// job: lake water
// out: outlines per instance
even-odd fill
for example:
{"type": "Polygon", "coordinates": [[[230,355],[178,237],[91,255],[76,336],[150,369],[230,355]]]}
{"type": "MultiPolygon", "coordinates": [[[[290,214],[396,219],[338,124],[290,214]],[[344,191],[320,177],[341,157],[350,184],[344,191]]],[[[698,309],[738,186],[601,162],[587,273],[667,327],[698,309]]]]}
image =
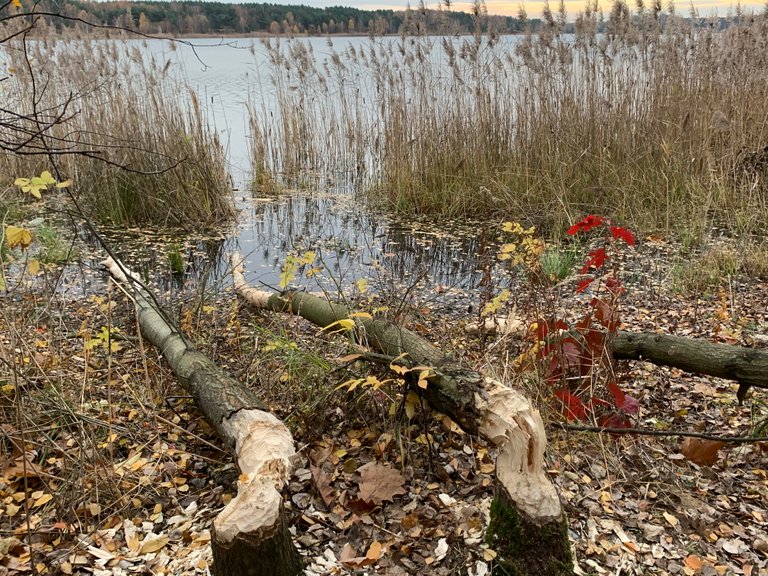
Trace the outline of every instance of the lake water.
{"type": "MultiPolygon", "coordinates": [[[[288,253],[313,250],[324,270],[320,278],[301,282],[311,290],[318,282],[325,288],[348,287],[361,278],[366,278],[381,291],[396,286],[399,291],[416,282],[423,289],[468,299],[481,280],[478,257],[485,226],[478,223],[441,223],[436,226],[429,223],[399,222],[389,215],[369,209],[359,198],[359,191],[349,186],[288,193],[277,198],[264,198],[248,189],[250,159],[249,106],[267,117],[276,117],[279,113],[272,76],[274,71],[267,49],[259,39],[228,39],[224,41],[194,40],[191,45],[158,40],[136,41],[146,55],[171,68],[171,73],[185,81],[196,93],[227,152],[241,216],[237,229],[211,254],[209,243],[200,244],[186,254],[191,262],[201,254],[222,260],[215,262],[214,279],[226,278],[226,255],[235,250],[245,255],[246,278],[254,285],[277,287],[281,267],[288,253]]],[[[319,63],[332,59],[334,54],[365,51],[371,41],[363,37],[335,38],[331,42],[326,38],[304,38],[297,40],[319,63]]],[[[350,79],[360,81],[362,90],[369,89],[358,73],[350,69],[350,79]]],[[[399,38],[378,38],[377,45],[400,42],[399,38]]],[[[439,49],[432,54],[435,66],[441,66],[439,49]]],[[[197,277],[196,266],[188,266],[192,278],[197,277]]]]}

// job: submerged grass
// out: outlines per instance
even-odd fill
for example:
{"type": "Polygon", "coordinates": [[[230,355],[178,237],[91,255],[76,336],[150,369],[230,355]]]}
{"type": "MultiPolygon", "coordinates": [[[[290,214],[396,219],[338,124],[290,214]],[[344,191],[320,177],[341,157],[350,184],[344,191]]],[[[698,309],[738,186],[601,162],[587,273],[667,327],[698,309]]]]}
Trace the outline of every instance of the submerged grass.
{"type": "Polygon", "coordinates": [[[429,214],[515,217],[557,229],[588,212],[602,213],[645,231],[664,231],[695,237],[706,233],[714,222],[737,234],[757,231],[768,218],[768,14],[750,16],[740,13],[727,26],[662,11],[658,3],[646,9],[641,1],[634,12],[618,1],[606,16],[592,0],[577,17],[573,34],[566,34],[566,12],[544,14],[545,27],[537,33],[505,38],[481,33],[462,38],[409,37],[377,38],[339,50],[329,41],[328,52],[318,57],[303,41],[267,41],[279,111],[276,116],[257,106],[251,107],[255,165],[292,177],[303,171],[340,171],[398,210],[429,214]]]}
{"type": "MultiPolygon", "coordinates": [[[[52,148],[59,152],[53,156],[62,176],[74,179],[76,194],[89,215],[99,221],[125,225],[165,225],[194,228],[209,227],[231,218],[234,214],[224,151],[192,91],[173,75],[170,63],[159,62],[138,42],[102,40],[30,40],[12,39],[4,46],[16,73],[3,95],[5,106],[28,114],[29,120],[19,125],[19,137],[24,130],[31,134],[57,116],[62,116],[43,137],[32,138],[25,150],[43,152],[52,148]]],[[[52,160],[44,154],[20,155],[8,151],[0,153],[0,185],[8,185],[18,176],[31,176],[51,167],[52,160]]]]}

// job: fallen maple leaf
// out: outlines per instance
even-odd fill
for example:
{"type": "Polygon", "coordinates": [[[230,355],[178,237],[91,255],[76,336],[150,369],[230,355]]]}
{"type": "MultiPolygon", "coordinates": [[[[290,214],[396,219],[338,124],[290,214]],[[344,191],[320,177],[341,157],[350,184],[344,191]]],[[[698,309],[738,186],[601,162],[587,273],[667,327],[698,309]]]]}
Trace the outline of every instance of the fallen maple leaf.
{"type": "Polygon", "coordinates": [[[706,466],[712,466],[718,459],[718,452],[725,444],[725,442],[695,438],[686,438],[683,442],[681,452],[688,460],[696,464],[706,466]]]}
{"type": "Polygon", "coordinates": [[[359,483],[360,489],[359,498],[368,502],[382,503],[384,501],[394,501],[394,496],[405,494],[403,486],[405,479],[398,471],[388,466],[375,463],[376,462],[370,462],[357,469],[361,476],[359,483]]]}
{"type": "Polygon", "coordinates": [[[331,479],[321,468],[310,464],[310,470],[315,482],[315,484],[324,503],[330,508],[333,504],[336,498],[336,494],[331,485],[331,479]]]}

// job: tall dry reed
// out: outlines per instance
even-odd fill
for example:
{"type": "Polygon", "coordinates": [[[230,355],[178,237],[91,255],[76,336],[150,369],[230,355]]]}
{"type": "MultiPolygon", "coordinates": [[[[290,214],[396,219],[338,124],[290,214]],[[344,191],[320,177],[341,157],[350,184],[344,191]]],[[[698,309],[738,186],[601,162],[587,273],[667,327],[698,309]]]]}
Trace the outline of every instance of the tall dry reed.
{"type": "MultiPolygon", "coordinates": [[[[178,226],[197,229],[217,224],[234,216],[225,153],[192,91],[170,72],[168,63],[155,61],[139,42],[103,40],[39,40],[11,41],[6,47],[16,73],[4,97],[8,105],[28,114],[34,113],[31,103],[35,98],[39,118],[44,118],[44,111],[61,112],[61,102],[67,102],[65,120],[48,131],[45,138],[34,138],[31,143],[41,151],[50,147],[62,152],[87,152],[57,154],[50,158],[45,155],[0,154],[0,173],[11,182],[18,176],[28,177],[56,164],[63,176],[74,179],[74,190],[91,216],[101,221],[117,224],[178,226]]],[[[23,128],[36,129],[31,121],[23,128]]]]}
{"type": "Polygon", "coordinates": [[[587,212],[599,212],[646,230],[706,229],[714,222],[741,231],[753,230],[768,219],[768,168],[752,167],[768,143],[768,16],[740,16],[723,29],[715,20],[708,25],[639,2],[633,11],[620,1],[605,15],[592,0],[577,17],[574,34],[566,34],[566,12],[544,12],[544,26],[537,33],[505,38],[486,33],[460,38],[412,37],[370,39],[366,44],[339,49],[332,45],[321,55],[312,54],[301,39],[268,44],[279,114],[266,114],[256,105],[251,112],[260,167],[292,175],[305,171],[334,171],[366,178],[364,186],[396,208],[419,213],[493,215],[526,219],[557,228],[587,212]]]}

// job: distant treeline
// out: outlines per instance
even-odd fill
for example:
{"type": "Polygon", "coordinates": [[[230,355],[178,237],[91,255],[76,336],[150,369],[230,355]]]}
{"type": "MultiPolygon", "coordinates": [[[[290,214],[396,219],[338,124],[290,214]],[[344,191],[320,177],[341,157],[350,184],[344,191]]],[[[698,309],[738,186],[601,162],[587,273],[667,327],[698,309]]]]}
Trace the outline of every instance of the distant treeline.
{"type": "MultiPolygon", "coordinates": [[[[75,0],[45,0],[37,7],[67,16],[81,19],[91,23],[135,29],[148,34],[245,34],[260,33],[283,34],[391,34],[399,33],[416,34],[450,34],[494,31],[498,33],[520,32],[524,26],[518,18],[421,8],[398,11],[388,10],[363,10],[341,6],[319,8],[301,5],[261,4],[238,4],[192,1],[112,1],[98,2],[75,0]]],[[[49,19],[47,23],[59,29],[81,26],[73,20],[49,19]]]]}

